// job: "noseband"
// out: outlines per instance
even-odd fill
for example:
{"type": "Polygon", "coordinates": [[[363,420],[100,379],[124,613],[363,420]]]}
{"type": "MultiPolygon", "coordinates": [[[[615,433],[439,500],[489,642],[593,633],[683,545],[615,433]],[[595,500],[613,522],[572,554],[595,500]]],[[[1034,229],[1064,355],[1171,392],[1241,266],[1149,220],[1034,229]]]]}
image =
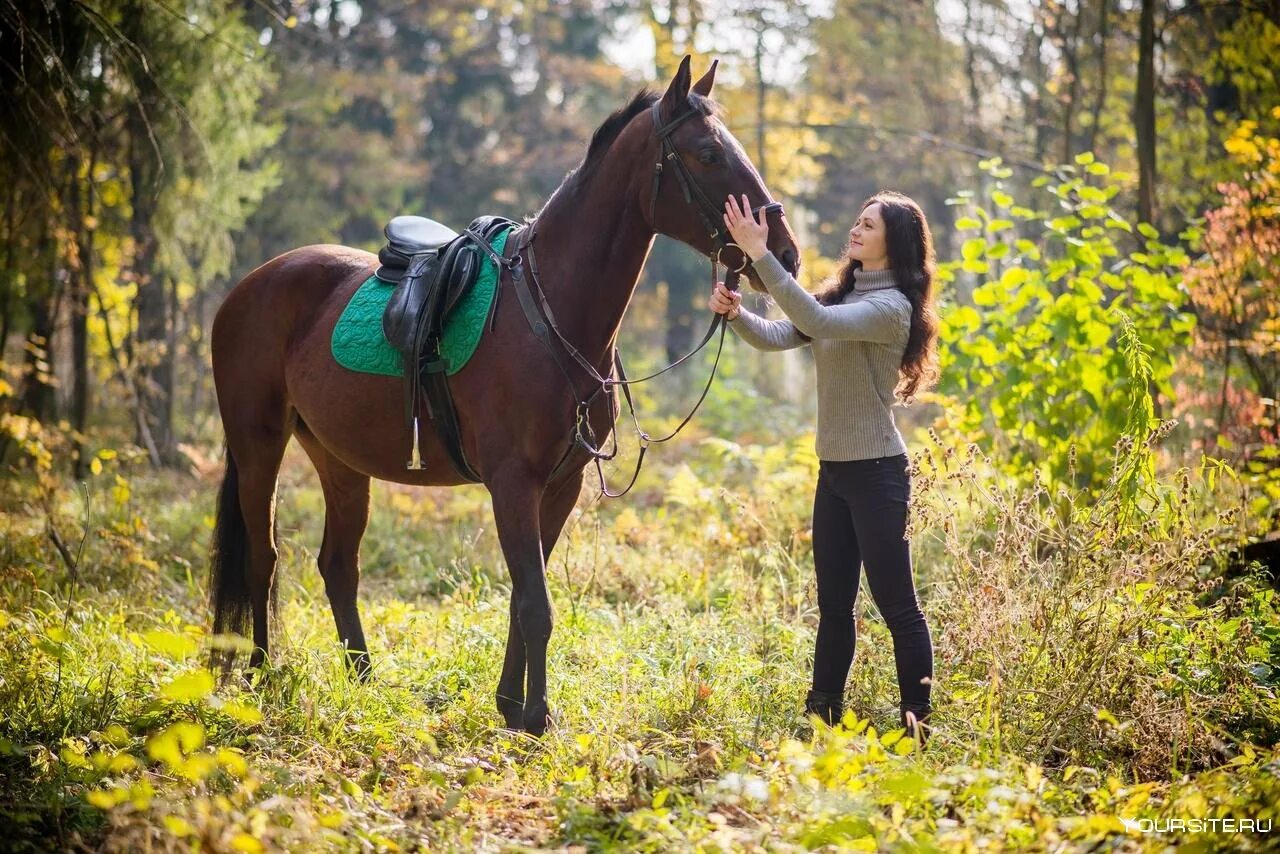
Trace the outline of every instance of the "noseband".
{"type": "MultiPolygon", "coordinates": [[[[742,263],[732,273],[741,273],[751,261],[738,244],[726,240],[722,229],[723,205],[718,206],[709,198],[676,150],[672,137],[676,128],[687,119],[699,114],[699,110],[692,108],[663,125],[660,114],[661,99],[651,107],[652,120],[660,145],[660,154],[654,168],[649,215],[650,227],[657,231],[657,206],[661,179],[665,170],[664,161],[670,163],[682,190],[686,203],[693,206],[716,249],[712,257],[713,263],[722,263],[721,253],[732,246],[742,254],[742,263]]],[[[763,210],[765,214],[784,211],[781,202],[770,202],[751,209],[753,217],[763,210]]]]}

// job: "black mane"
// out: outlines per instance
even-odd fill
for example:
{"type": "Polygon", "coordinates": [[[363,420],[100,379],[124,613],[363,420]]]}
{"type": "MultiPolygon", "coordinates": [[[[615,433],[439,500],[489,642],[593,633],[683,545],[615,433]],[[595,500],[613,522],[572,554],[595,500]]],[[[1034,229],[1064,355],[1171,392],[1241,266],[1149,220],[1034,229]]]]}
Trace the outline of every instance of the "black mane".
{"type": "Polygon", "coordinates": [[[661,94],[647,88],[642,88],[635,94],[630,102],[613,113],[597,128],[592,137],[585,158],[576,171],[589,171],[600,159],[609,148],[626,125],[636,116],[648,109],[661,98],[661,94]]]}
{"type": "MultiPolygon", "coordinates": [[[[586,154],[580,165],[568,174],[561,189],[572,189],[592,173],[623,129],[631,120],[661,99],[662,94],[645,87],[636,92],[629,103],[615,111],[597,128],[592,137],[586,154]]],[[[692,92],[688,97],[688,103],[704,115],[720,115],[719,105],[711,99],[692,92]]]]}

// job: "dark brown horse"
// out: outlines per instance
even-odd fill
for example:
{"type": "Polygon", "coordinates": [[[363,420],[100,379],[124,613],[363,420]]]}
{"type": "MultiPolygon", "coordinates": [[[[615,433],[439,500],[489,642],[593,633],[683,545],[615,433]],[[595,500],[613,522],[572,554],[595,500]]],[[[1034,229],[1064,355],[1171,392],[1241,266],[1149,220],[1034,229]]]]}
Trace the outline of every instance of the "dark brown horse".
{"type": "MultiPolygon", "coordinates": [[[[424,486],[463,484],[431,427],[422,433],[424,471],[405,470],[409,442],[400,379],[351,372],[336,363],[329,349],[332,330],[349,299],[378,263],[374,254],[338,245],[313,245],[287,252],[252,271],[229,294],[212,324],[213,369],[228,451],[218,513],[212,580],[215,631],[246,634],[251,619],[255,666],[266,658],[277,558],[273,529],[277,473],[289,438],[296,437],[318,470],[326,505],[324,536],[318,560],[340,637],[357,672],[366,676],[370,663],[357,605],[359,547],[370,514],[370,478],[424,486]]],[[[724,238],[708,233],[709,212],[689,198],[690,186],[704,201],[745,193],[756,206],[772,199],[756,171],[709,101],[716,64],[693,86],[686,56],[664,95],[644,90],[597,129],[582,165],[566,178],[535,218],[540,279],[561,333],[606,377],[610,372],[618,329],[657,231],[712,256],[724,238]],[[681,180],[655,180],[665,143],[684,163],[666,166],[681,180]]],[[[557,357],[535,336],[517,298],[507,294],[497,305],[492,327],[465,368],[450,378],[466,456],[491,494],[496,528],[512,582],[509,633],[496,702],[508,726],[540,734],[547,726],[546,655],[553,622],[544,566],[578,497],[589,454],[579,448],[561,463],[588,372],[570,362],[579,391],[571,389],[557,357]]],[[[768,245],[790,270],[798,267],[798,251],[784,220],[777,216],[768,245]]],[[[612,392],[589,410],[590,426],[601,441],[611,433],[612,392]]],[[[499,289],[511,289],[508,272],[499,289]]]]}

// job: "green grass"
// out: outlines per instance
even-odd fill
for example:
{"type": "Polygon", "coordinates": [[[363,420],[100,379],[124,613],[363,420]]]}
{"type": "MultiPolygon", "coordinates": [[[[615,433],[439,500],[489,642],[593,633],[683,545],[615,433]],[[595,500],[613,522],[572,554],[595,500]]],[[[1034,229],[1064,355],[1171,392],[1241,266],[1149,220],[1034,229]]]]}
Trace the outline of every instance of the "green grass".
{"type": "Polygon", "coordinates": [[[1242,525],[1219,484],[1176,470],[1151,485],[1146,497],[1049,495],[1016,491],[978,454],[919,440],[912,522],[917,581],[936,647],[935,734],[922,755],[899,736],[891,637],[864,592],[846,728],[814,730],[799,712],[808,679],[816,615],[807,522],[816,467],[808,436],[764,446],[694,439],[660,454],[631,497],[601,504],[584,495],[547,569],[556,610],[548,692],[557,726],[540,740],[502,729],[492,701],[506,637],[508,588],[484,489],[412,490],[379,483],[363,553],[362,614],[376,670],[364,685],[348,678],[315,562],[323,513],[321,494],[301,454],[291,449],[280,483],[281,612],[272,665],[263,673],[213,686],[203,666],[209,649],[203,575],[217,478],[147,474],[121,458],[106,460],[85,504],[66,483],[23,475],[4,483],[0,569],[0,848],[232,849],[622,847],[642,850],[847,847],[871,850],[1152,847],[1195,840],[1214,849],[1266,845],[1264,835],[1207,833],[1160,836],[1126,831],[1122,818],[1271,818],[1279,801],[1280,622],[1275,594],[1257,578],[1222,584],[1216,554],[1242,525]],[[88,531],[74,574],[51,545],[50,524],[74,556],[88,531]]]}

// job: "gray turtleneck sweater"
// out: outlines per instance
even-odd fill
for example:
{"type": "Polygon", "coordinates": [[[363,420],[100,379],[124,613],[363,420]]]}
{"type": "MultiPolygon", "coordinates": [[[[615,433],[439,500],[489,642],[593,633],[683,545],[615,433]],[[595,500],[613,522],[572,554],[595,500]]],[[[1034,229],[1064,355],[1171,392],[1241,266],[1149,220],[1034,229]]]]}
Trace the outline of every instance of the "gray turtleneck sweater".
{"type": "Polygon", "coordinates": [[[841,461],[891,456],[906,452],[906,446],[896,426],[892,410],[901,361],[909,333],[912,308],[910,301],[895,285],[889,270],[856,273],[854,288],[839,305],[824,306],[801,287],[770,251],[753,264],[767,290],[789,319],[767,320],[744,309],[728,327],[745,342],[761,350],[785,350],[811,343],[817,374],[817,408],[816,453],[821,460],[841,461]],[[810,343],[798,337],[796,329],[814,339],[810,343]]]}

